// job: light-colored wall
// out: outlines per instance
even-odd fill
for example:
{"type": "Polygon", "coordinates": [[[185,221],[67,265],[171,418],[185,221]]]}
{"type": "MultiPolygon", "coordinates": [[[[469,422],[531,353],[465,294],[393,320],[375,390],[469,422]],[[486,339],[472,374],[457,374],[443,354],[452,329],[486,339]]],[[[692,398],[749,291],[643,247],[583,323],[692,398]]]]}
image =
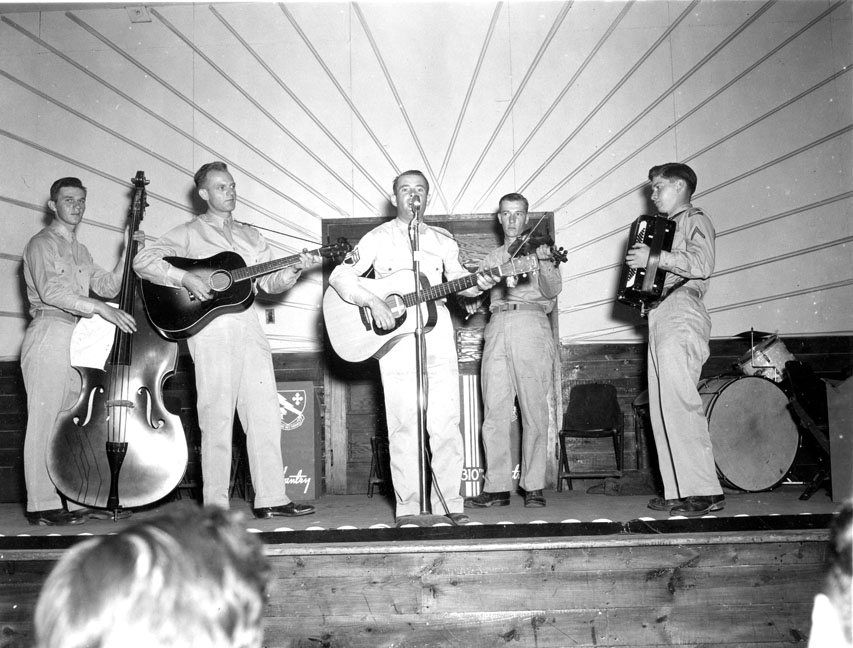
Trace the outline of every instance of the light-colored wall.
{"type": "MultiPolygon", "coordinates": [[[[560,330],[564,342],[637,341],[645,334],[636,313],[613,305],[629,223],[649,210],[643,186],[648,167],[664,161],[688,161],[700,175],[696,202],[710,213],[718,231],[717,274],[707,299],[715,336],[730,336],[753,328],[787,335],[851,333],[851,131],[853,127],[851,3],[825,0],[621,2],[572,2],[166,4],[143,10],[150,22],[134,22],[136,11],[109,5],[4,13],[0,19],[0,358],[17,358],[26,322],[20,256],[26,241],[43,225],[48,186],[57,176],[79,175],[90,189],[88,212],[79,235],[102,265],[113,265],[129,205],[130,180],[140,168],[151,182],[143,229],[153,237],[192,215],[191,175],[200,164],[220,157],[231,164],[242,200],[235,217],[279,231],[268,235],[282,257],[319,244],[320,220],[385,214],[393,175],[409,167],[427,170],[435,190],[427,214],[489,212],[504,192],[522,190],[535,209],[555,211],[558,243],[570,251],[560,309],[560,330]]],[[[289,292],[257,306],[276,310],[276,323],[264,325],[277,351],[318,349],[321,281],[315,272],[289,292]]]]}

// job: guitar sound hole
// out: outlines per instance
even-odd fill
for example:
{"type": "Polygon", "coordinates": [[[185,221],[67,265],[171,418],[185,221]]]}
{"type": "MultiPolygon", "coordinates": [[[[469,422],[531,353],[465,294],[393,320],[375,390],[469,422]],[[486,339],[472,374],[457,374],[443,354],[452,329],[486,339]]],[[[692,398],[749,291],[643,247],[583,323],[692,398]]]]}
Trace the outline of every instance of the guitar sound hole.
{"type": "Polygon", "coordinates": [[[232,282],[231,276],[228,272],[220,270],[221,271],[216,271],[210,275],[209,284],[211,289],[217,292],[221,292],[226,290],[231,286],[232,282]]]}
{"type": "Polygon", "coordinates": [[[386,299],[386,303],[390,309],[395,319],[401,317],[406,311],[406,306],[402,298],[399,295],[393,294],[386,299]]]}

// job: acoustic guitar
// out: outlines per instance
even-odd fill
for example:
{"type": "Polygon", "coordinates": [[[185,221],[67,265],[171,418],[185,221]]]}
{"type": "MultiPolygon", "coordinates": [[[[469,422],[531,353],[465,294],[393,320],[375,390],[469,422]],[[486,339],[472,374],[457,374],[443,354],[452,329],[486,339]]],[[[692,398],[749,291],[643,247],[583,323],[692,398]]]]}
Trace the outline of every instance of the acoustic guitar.
{"type": "MultiPolygon", "coordinates": [[[[226,251],[203,259],[192,259],[180,257],[164,257],[165,261],[178,268],[192,272],[203,278],[214,293],[210,300],[198,300],[186,288],[160,285],[141,279],[141,290],[146,314],[153,327],[164,337],[171,340],[181,340],[196,334],[221,314],[244,311],[253,303],[254,297],[252,279],[300,263],[299,254],[247,267],[242,257],[234,252],[226,251]]],[[[309,253],[340,262],[352,248],[343,237],[336,244],[322,247],[309,253]]]]}
{"type": "MultiPolygon", "coordinates": [[[[336,353],[347,362],[359,362],[371,357],[381,358],[402,336],[415,331],[417,318],[408,316],[417,303],[415,288],[415,273],[405,268],[380,279],[362,279],[362,285],[385,301],[395,317],[395,327],[390,330],[381,329],[375,324],[367,307],[360,307],[342,299],[334,288],[330,287],[325,291],[323,302],[323,314],[329,339],[336,353]]],[[[420,275],[421,291],[421,307],[426,309],[423,313],[424,328],[427,332],[435,325],[437,314],[433,301],[477,285],[478,276],[489,275],[495,278],[509,277],[531,272],[539,268],[535,253],[526,256],[513,259],[501,265],[431,287],[425,276],[420,275]]]]}

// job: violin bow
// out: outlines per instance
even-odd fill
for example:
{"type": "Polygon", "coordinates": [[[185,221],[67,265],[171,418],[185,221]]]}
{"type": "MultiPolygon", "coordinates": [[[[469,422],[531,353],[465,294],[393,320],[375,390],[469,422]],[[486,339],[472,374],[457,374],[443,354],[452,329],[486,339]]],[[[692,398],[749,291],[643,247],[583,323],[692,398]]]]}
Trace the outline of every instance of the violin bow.
{"type": "Polygon", "coordinates": [[[533,227],[531,227],[526,235],[520,243],[517,248],[515,252],[511,255],[510,260],[514,259],[530,238],[536,229],[541,223],[545,218],[545,214],[543,213],[533,227]]]}

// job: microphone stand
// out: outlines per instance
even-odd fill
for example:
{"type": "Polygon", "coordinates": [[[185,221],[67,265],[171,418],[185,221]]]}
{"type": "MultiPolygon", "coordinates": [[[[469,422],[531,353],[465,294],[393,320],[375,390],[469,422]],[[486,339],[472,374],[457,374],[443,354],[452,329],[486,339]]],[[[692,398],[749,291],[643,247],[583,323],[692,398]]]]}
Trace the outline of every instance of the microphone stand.
{"type": "Polygon", "coordinates": [[[420,196],[414,196],[411,203],[412,219],[409,226],[409,236],[412,250],[415,291],[415,313],[416,321],[414,335],[415,341],[417,417],[418,459],[420,511],[419,516],[410,516],[402,523],[418,526],[432,526],[439,522],[450,523],[449,517],[441,515],[433,515],[427,493],[430,483],[429,474],[426,468],[428,461],[426,449],[426,418],[428,379],[426,372],[426,346],[422,308],[422,291],[420,269],[419,217],[420,207],[420,196]]]}

